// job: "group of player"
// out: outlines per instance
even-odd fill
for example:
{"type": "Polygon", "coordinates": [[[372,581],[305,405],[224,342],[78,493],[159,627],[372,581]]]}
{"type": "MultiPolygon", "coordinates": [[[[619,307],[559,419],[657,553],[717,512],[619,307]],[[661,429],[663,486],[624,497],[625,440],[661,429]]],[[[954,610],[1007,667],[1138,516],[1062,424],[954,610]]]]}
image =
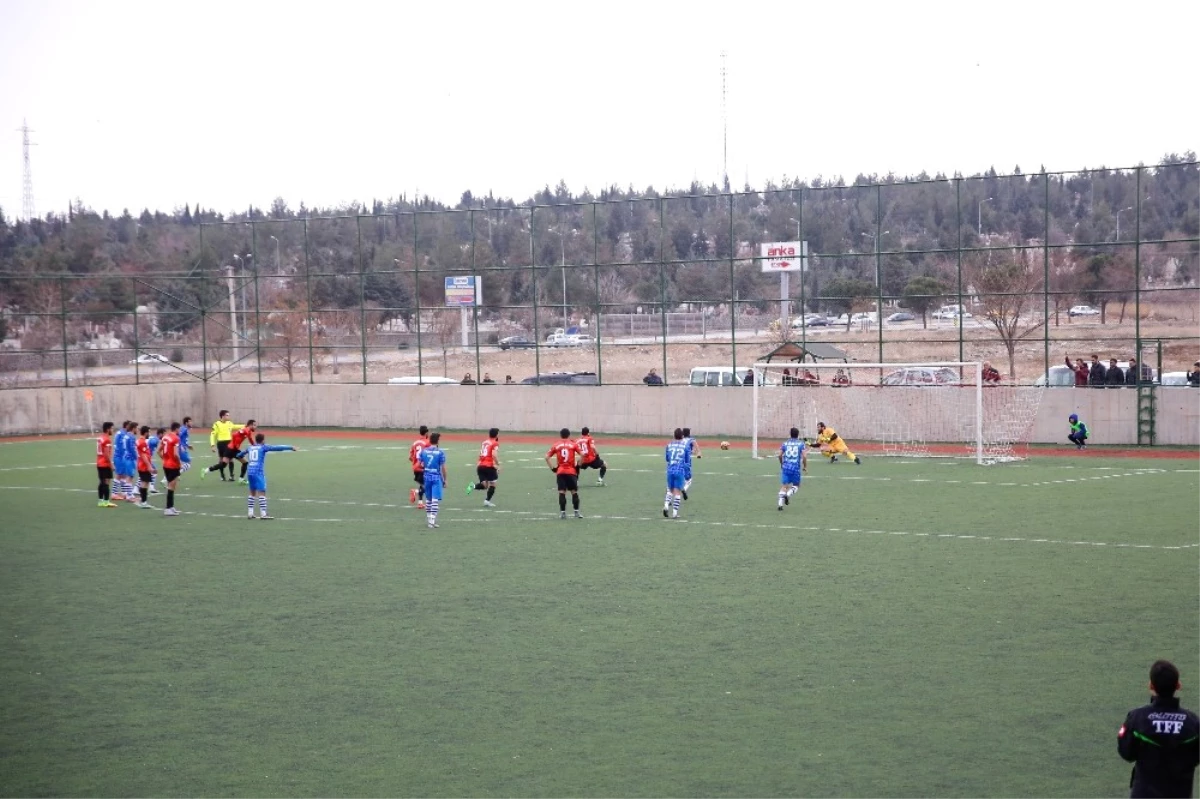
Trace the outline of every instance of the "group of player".
{"type": "MultiPolygon", "coordinates": [[[[566,519],[566,495],[570,493],[575,518],[582,518],[578,493],[578,476],[583,469],[598,469],[598,485],[603,486],[607,468],[588,427],[583,427],[579,439],[572,439],[569,428],[560,429],[560,439],[546,452],[545,460],[550,469],[555,472],[559,498],[560,518],[566,519]]],[[[426,512],[427,527],[438,528],[437,517],[447,481],[445,452],[440,448],[440,433],[431,431],[423,424],[418,430],[418,437],[409,447],[409,459],[416,487],[410,489],[409,503],[426,512]]],[[[481,445],[476,467],[476,479],[466,485],[466,494],[485,489],[484,507],[497,507],[493,501],[499,480],[500,460],[499,428],[491,428],[481,445]]]]}
{"type": "MultiPolygon", "coordinates": [[[[176,516],[181,514],[175,504],[175,496],[180,476],[191,468],[191,416],[184,416],[182,421],[154,429],[152,436],[150,426],[127,420],[118,427],[113,422],[104,422],[100,436],[96,440],[96,463],[98,475],[98,508],[117,507],[115,500],[132,502],[140,509],[152,509],[148,495],[160,493],[156,485],[160,473],[154,459],[161,461],[163,481],[167,487],[164,516],[176,516]]],[[[218,455],[218,461],[200,473],[202,478],[211,472],[220,471],[222,481],[226,481],[225,470],[229,470],[228,481],[249,485],[247,518],[253,519],[256,506],[260,512],[259,519],[269,520],[266,492],[265,464],[267,452],[296,450],[290,445],[268,445],[253,419],[242,426],[229,421],[229,411],[221,410],[210,435],[210,446],[218,455]],[[241,477],[234,478],[233,460],[241,461],[241,477]],[[244,443],[251,445],[242,450],[244,443]]]]}
{"type": "MultiPolygon", "coordinates": [[[[567,519],[567,497],[569,493],[574,518],[583,518],[580,508],[579,475],[586,469],[598,470],[597,485],[604,486],[607,467],[588,428],[584,426],[578,439],[572,439],[570,428],[561,428],[557,441],[544,454],[545,465],[555,474],[560,518],[567,519]]],[[[416,486],[410,489],[409,503],[425,511],[429,529],[438,528],[438,515],[447,482],[446,455],[440,446],[440,434],[422,425],[409,449],[409,459],[416,486]]],[[[665,448],[667,488],[662,508],[663,518],[679,518],[682,501],[686,501],[693,482],[692,463],[703,456],[699,443],[692,435],[690,428],[682,427],[673,430],[673,438],[665,448]]],[[[799,488],[802,474],[807,472],[807,450],[810,442],[801,439],[798,428],[791,428],[789,439],[782,443],[777,454],[781,469],[781,483],[777,506],[781,512],[799,488]]],[[[476,467],[476,479],[466,485],[466,495],[478,490],[487,490],[483,506],[494,509],[500,466],[499,428],[491,428],[481,446],[476,467]]],[[[840,454],[857,465],[862,459],[852,452],[833,428],[818,422],[816,444],[831,463],[836,463],[840,454]]]]}

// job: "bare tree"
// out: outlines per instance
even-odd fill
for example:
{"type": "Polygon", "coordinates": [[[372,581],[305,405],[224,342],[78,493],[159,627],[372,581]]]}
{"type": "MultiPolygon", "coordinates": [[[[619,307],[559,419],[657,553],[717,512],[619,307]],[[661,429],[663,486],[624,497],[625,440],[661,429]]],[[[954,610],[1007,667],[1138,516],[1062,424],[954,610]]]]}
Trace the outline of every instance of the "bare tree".
{"type": "Polygon", "coordinates": [[[1046,323],[1045,318],[1038,318],[1035,312],[1041,300],[1044,283],[1042,268],[1033,266],[1023,258],[1023,253],[1015,250],[1009,258],[988,252],[983,261],[969,265],[967,270],[971,285],[975,287],[983,307],[983,315],[994,328],[1008,355],[1010,378],[1016,381],[1015,350],[1018,343],[1028,338],[1046,323]]]}

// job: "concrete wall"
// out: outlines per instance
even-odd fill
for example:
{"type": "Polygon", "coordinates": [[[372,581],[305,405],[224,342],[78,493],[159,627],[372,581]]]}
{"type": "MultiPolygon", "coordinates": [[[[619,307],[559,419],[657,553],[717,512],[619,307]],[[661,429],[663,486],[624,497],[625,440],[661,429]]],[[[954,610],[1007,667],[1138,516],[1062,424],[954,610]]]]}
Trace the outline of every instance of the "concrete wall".
{"type": "Polygon", "coordinates": [[[149,424],[168,423],[190,414],[204,425],[204,385],[200,383],[172,383],[153,385],[109,385],[80,388],[17,389],[0,391],[0,435],[50,434],[88,431],[89,409],[93,428],[98,430],[103,421],[120,422],[125,419],[135,419],[149,424]],[[91,392],[92,402],[87,401],[85,392],[91,392]]]}
{"type": "MultiPolygon", "coordinates": [[[[565,425],[574,430],[585,424],[605,433],[662,435],[676,426],[689,425],[702,436],[749,436],[752,428],[751,389],[624,386],[595,387],[322,385],[288,384],[166,383],[158,385],[92,387],[92,424],[133,418],[150,423],[169,422],[190,413],[205,428],[221,407],[231,409],[237,422],[253,417],[269,427],[305,426],[412,429],[420,424],[453,429],[554,430],[565,425]]],[[[886,427],[914,415],[902,406],[920,403],[925,389],[851,388],[790,389],[783,404],[771,415],[772,427],[811,426],[813,414],[823,414],[852,440],[868,441],[884,436],[886,427]]],[[[1069,413],[1076,412],[1088,423],[1094,444],[1136,445],[1137,392],[1131,389],[1054,388],[1043,392],[1031,434],[1033,442],[1063,442],[1069,413]]],[[[0,435],[45,434],[86,430],[88,405],[82,388],[0,390],[0,435]]],[[[1157,437],[1160,444],[1200,446],[1200,390],[1168,387],[1158,391],[1157,437]]],[[[971,413],[959,400],[922,415],[935,420],[938,429],[949,429],[955,417],[971,413]]],[[[780,431],[764,427],[764,434],[778,435],[780,431]]]]}

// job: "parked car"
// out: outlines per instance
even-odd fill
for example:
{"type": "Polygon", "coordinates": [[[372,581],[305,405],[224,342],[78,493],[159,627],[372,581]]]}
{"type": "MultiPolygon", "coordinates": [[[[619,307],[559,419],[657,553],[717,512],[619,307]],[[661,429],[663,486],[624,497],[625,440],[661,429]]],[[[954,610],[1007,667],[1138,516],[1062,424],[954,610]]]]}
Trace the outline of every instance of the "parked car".
{"type": "Polygon", "coordinates": [[[917,318],[913,314],[905,312],[898,312],[892,314],[885,318],[885,321],[889,323],[895,323],[902,322],[913,321],[917,318]]]}
{"type": "Polygon", "coordinates": [[[932,319],[937,319],[952,320],[973,318],[973,316],[970,312],[966,311],[959,306],[944,306],[930,315],[932,319]]]}
{"type": "Polygon", "coordinates": [[[143,353],[134,359],[130,360],[128,364],[153,363],[170,363],[169,359],[162,355],[155,353],[143,353]]]}
{"type": "MultiPolygon", "coordinates": [[[[746,373],[750,367],[740,367],[735,371],[732,366],[701,366],[690,369],[688,385],[694,387],[704,387],[743,386],[746,373]]],[[[764,385],[764,376],[761,370],[755,370],[757,381],[760,385],[764,385]]]]}
{"type": "Polygon", "coordinates": [[[524,385],[597,385],[599,381],[595,372],[553,372],[545,373],[525,378],[520,382],[524,385]]]}
{"type": "Polygon", "coordinates": [[[947,385],[961,385],[962,381],[957,371],[949,367],[907,367],[892,372],[884,376],[881,381],[882,386],[924,386],[947,385]]]}
{"type": "Polygon", "coordinates": [[[389,378],[388,385],[460,385],[459,381],[445,377],[429,375],[423,375],[421,376],[408,376],[389,378]]]}
{"type": "Polygon", "coordinates": [[[565,333],[557,331],[548,335],[543,346],[552,347],[576,347],[593,346],[596,340],[591,336],[583,334],[577,334],[565,333]]]}
{"type": "Polygon", "coordinates": [[[1188,371],[1173,371],[1171,372],[1162,373],[1160,383],[1164,387],[1174,386],[1175,387],[1186,387],[1189,385],[1187,379],[1188,371]]]}
{"type": "Polygon", "coordinates": [[[499,341],[499,347],[503,350],[527,348],[533,348],[536,346],[535,342],[521,335],[515,335],[504,338],[499,341]]]}
{"type": "Polygon", "coordinates": [[[1100,314],[1099,310],[1087,305],[1078,305],[1070,308],[1067,314],[1071,317],[1082,316],[1091,316],[1100,314]]]}
{"type": "Polygon", "coordinates": [[[797,330],[806,327],[821,327],[829,325],[829,320],[824,316],[820,314],[806,314],[805,316],[794,319],[791,325],[792,330],[797,330]]]}

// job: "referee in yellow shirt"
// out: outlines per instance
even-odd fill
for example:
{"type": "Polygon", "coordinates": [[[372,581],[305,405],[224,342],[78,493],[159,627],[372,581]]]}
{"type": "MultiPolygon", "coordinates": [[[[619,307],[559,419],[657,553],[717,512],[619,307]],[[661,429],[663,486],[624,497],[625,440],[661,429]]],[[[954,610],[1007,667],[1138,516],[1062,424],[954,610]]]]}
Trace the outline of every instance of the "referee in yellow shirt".
{"type": "Polygon", "coordinates": [[[230,450],[230,443],[234,429],[239,428],[239,424],[229,421],[229,410],[221,410],[217,421],[213,423],[212,430],[210,434],[210,449],[217,452],[219,459],[217,463],[209,467],[200,474],[202,479],[210,472],[221,471],[221,480],[226,481],[225,470],[228,465],[230,472],[229,480],[235,480],[233,473],[234,468],[231,462],[233,454],[230,450]]]}

